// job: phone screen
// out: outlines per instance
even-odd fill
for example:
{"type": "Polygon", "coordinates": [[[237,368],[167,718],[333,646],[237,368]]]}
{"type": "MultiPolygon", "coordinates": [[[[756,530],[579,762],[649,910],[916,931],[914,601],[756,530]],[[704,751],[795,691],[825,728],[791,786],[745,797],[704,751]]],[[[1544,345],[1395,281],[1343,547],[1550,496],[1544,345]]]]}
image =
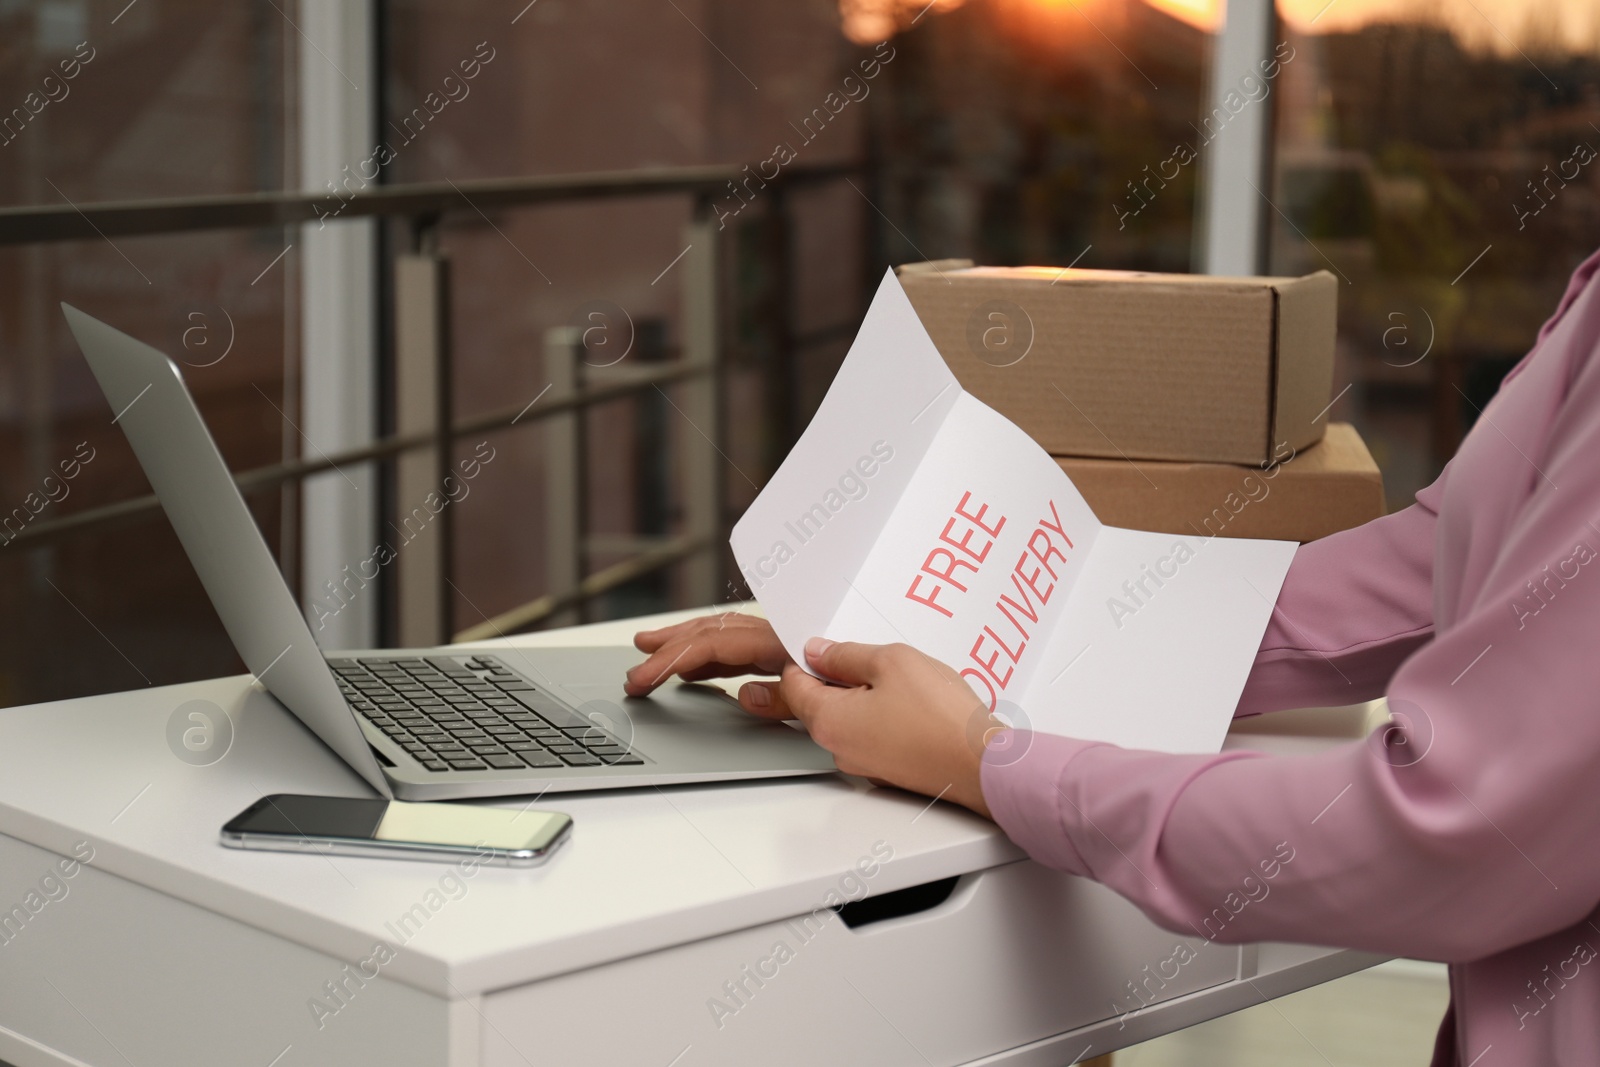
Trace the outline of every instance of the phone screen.
{"type": "Polygon", "coordinates": [[[224,826],[224,833],[434,845],[503,850],[543,850],[560,834],[570,820],[565,814],[439,803],[414,803],[381,799],[325,797],[281,794],[262,798],[224,826]]]}

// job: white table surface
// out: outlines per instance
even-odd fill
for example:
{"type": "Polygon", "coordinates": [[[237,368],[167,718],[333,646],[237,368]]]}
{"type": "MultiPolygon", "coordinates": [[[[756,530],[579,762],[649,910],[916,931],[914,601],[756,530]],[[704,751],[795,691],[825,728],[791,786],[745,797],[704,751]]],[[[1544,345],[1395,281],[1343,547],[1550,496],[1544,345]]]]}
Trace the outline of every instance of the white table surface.
{"type": "MultiPolygon", "coordinates": [[[[535,806],[571,813],[575,838],[545,866],[531,871],[481,868],[437,908],[384,969],[385,977],[456,1004],[501,990],[790,918],[820,907],[858,861],[886,845],[894,852],[870,883],[874,895],[955,875],[999,867],[1025,857],[994,825],[956,806],[836,776],[555,795],[535,806]]],[[[0,833],[66,856],[83,840],[94,847],[93,867],[338,959],[359,960],[380,940],[394,941],[390,925],[438,890],[449,866],[403,861],[237,851],[216,842],[221,823],[267,792],[370,796],[366,786],[247,675],[0,711],[0,833]],[[181,704],[208,699],[229,712],[236,734],[227,755],[209,766],[194,766],[174,756],[167,739],[168,723],[181,704]]],[[[1304,946],[1261,945],[1257,977],[1169,1000],[1123,1032],[1111,1019],[1007,1053],[1007,1065],[1054,1065],[1090,1041],[1104,1047],[1153,1036],[1379,962],[1379,957],[1304,946]]],[[[699,610],[515,637],[489,646],[625,644],[636,629],[701,614],[699,610]]],[[[1289,751],[1327,745],[1329,738],[1237,736],[1229,744],[1289,751]]],[[[1345,729],[1360,729],[1360,716],[1344,715],[1345,729]]]]}
{"type": "MultiPolygon", "coordinates": [[[[880,840],[894,853],[871,887],[876,894],[1022,858],[1022,853],[990,823],[955,806],[837,776],[553,796],[536,807],[568,812],[575,819],[574,838],[542,869],[478,869],[465,896],[441,908],[385,972],[440,997],[467,996],[807,912],[880,840]]],[[[0,711],[0,754],[28,752],[27,760],[6,760],[0,779],[0,832],[65,855],[83,839],[95,847],[93,866],[342,958],[358,958],[449,869],[428,863],[238,851],[217,844],[219,825],[265,793],[371,795],[364,784],[246,675],[234,677],[0,711]],[[212,701],[230,713],[236,734],[227,755],[210,766],[191,766],[172,755],[166,739],[167,721],[179,704],[196,699],[212,701]],[[77,740],[70,750],[59,743],[64,729],[77,740]]],[[[495,644],[561,646],[623,643],[637,628],[702,613],[688,612],[515,637],[495,644]]]]}

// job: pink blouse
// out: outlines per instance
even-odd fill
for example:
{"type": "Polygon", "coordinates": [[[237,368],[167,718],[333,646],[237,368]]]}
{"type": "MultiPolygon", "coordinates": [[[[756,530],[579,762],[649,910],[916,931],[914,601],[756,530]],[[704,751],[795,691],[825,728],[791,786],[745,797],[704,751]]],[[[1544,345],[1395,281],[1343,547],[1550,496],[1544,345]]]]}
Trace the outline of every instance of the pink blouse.
{"type": "Polygon", "coordinates": [[[1302,547],[1291,567],[1236,714],[1387,698],[1395,724],[1314,756],[1168,755],[1024,732],[985,753],[982,791],[1000,827],[1039,863],[1104,881],[1168,929],[1224,942],[1276,940],[1348,947],[1450,963],[1451,1005],[1437,1039],[1435,1067],[1600,1063],[1600,509],[1600,256],[1599,252],[1579,266],[1555,315],[1483,412],[1440,478],[1403,511],[1302,547]]]}

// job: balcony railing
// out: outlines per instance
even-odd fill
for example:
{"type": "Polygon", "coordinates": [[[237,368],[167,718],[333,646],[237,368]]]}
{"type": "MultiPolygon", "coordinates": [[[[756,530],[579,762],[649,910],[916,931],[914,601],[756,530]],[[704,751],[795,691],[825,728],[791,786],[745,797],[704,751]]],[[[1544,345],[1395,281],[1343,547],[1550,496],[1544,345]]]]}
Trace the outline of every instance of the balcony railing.
{"type": "MultiPolygon", "coordinates": [[[[465,436],[541,427],[546,434],[546,590],[543,595],[471,628],[452,627],[451,508],[439,513],[440,535],[420,540],[397,565],[395,636],[400,644],[418,646],[493,636],[567,617],[590,601],[653,572],[682,563],[687,595],[700,604],[717,600],[723,588],[721,561],[728,528],[723,505],[722,352],[717,226],[711,199],[746,175],[740,166],[711,166],[607,172],[548,177],[381,186],[345,198],[332,224],[373,217],[406,220],[411,246],[390,257],[394,315],[387,358],[395,384],[392,434],[335,454],[306,457],[235,473],[241,492],[286,485],[344,466],[375,461],[392,462],[396,500],[419,499],[451,469],[453,442],[465,436]],[[682,270],[682,341],[675,360],[598,372],[583,365],[578,330],[554,326],[545,336],[545,363],[552,387],[537,403],[456,420],[448,400],[453,368],[448,332],[452,274],[436,240],[441,221],[452,216],[555,204],[642,197],[688,197],[693,205],[685,239],[705,252],[682,270]],[[594,405],[677,385],[680,411],[694,430],[677,436],[676,468],[683,476],[681,531],[671,536],[630,539],[639,550],[623,561],[585,575],[586,546],[591,542],[582,507],[585,461],[579,414],[594,405]]],[[[251,229],[317,222],[328,214],[325,194],[261,193],[244,195],[0,209],[0,245],[38,244],[222,229],[251,229]]],[[[763,190],[767,238],[762,244],[774,295],[764,313],[772,333],[775,437],[781,447],[795,435],[786,395],[796,350],[826,337],[796,337],[789,309],[789,190],[846,178],[853,166],[791,167],[763,190]]],[[[14,550],[36,548],[147,517],[160,507],[151,494],[32,523],[8,543],[14,550]]]]}

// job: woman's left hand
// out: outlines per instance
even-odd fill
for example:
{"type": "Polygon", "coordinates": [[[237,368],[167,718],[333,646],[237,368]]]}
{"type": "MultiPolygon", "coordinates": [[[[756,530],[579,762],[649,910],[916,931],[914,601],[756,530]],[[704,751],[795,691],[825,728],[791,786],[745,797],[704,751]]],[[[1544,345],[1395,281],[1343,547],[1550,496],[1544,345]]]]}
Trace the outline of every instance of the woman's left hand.
{"type": "Polygon", "coordinates": [[[982,750],[992,731],[1002,728],[956,671],[907,645],[871,645],[813,639],[806,646],[807,660],[816,671],[851,688],[831,686],[792,664],[785,666],[779,690],[788,708],[805,724],[814,740],[832,753],[840,770],[935,797],[943,796],[989,818],[979,779],[982,750]]]}

